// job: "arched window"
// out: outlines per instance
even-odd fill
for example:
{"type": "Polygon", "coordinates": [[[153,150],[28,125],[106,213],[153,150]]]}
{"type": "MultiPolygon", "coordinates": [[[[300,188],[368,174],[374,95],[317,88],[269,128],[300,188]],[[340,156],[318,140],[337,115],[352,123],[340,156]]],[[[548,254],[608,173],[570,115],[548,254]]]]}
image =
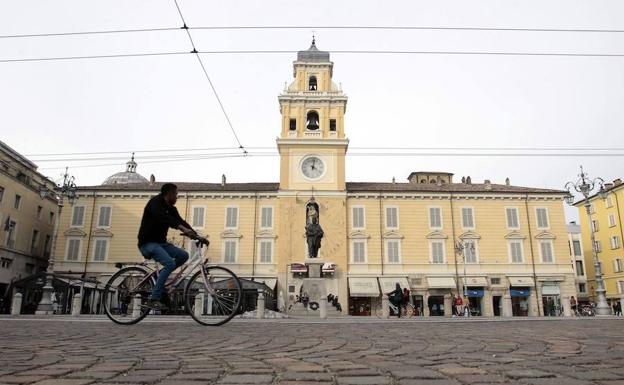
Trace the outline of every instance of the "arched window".
{"type": "Polygon", "coordinates": [[[307,119],[306,128],[309,130],[317,130],[319,127],[319,117],[317,112],[315,111],[309,111],[307,115],[307,119]]]}
{"type": "Polygon", "coordinates": [[[317,89],[317,80],[315,76],[311,76],[309,79],[309,90],[312,91],[316,91],[317,89]]]}

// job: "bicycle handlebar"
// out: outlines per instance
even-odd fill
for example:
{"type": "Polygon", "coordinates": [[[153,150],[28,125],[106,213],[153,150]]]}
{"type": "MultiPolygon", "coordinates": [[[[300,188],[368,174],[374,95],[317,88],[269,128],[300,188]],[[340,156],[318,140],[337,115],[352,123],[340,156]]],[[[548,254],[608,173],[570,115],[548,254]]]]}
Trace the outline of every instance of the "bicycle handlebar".
{"type": "Polygon", "coordinates": [[[202,237],[198,235],[194,237],[191,237],[183,233],[180,233],[180,235],[184,237],[188,237],[193,240],[198,242],[203,245],[208,246],[210,242],[209,241],[209,240],[204,237],[202,237]]]}

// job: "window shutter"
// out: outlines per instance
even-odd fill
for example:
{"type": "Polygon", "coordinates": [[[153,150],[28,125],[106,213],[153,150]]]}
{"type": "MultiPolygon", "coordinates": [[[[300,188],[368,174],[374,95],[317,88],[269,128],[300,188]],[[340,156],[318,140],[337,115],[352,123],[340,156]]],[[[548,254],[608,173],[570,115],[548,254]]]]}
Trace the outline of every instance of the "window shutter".
{"type": "Polygon", "coordinates": [[[102,206],[100,208],[98,222],[98,227],[109,227],[110,225],[111,212],[112,208],[109,206],[102,206]]]}
{"type": "Polygon", "coordinates": [[[364,208],[362,207],[354,207],[352,212],[353,214],[353,228],[364,228],[364,208]]]}
{"type": "Polygon", "coordinates": [[[75,206],[74,208],[72,220],[72,226],[82,226],[84,221],[84,206],[75,206]]]}
{"type": "Polygon", "coordinates": [[[234,228],[238,227],[237,221],[238,217],[238,208],[236,207],[228,207],[226,210],[226,227],[229,228],[234,228]]]}
{"type": "Polygon", "coordinates": [[[506,210],[507,220],[507,224],[508,228],[518,228],[519,226],[518,221],[517,210],[514,208],[507,208],[506,210]]]}
{"type": "Polygon", "coordinates": [[[271,228],[273,227],[272,220],[273,212],[273,208],[271,207],[263,207],[261,213],[261,227],[264,228],[271,228]]]}
{"type": "Polygon", "coordinates": [[[204,227],[205,211],[204,207],[194,207],[193,210],[193,227],[204,227]]]}
{"type": "Polygon", "coordinates": [[[395,207],[387,207],[386,210],[386,227],[389,228],[397,228],[398,226],[398,209],[395,207]]]}

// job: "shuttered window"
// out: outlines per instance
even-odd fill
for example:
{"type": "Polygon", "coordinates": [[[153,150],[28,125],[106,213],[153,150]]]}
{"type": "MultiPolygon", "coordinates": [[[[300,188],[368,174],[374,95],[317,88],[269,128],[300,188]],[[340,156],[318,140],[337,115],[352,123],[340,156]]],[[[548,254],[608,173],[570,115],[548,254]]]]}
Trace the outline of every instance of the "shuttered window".
{"type": "Polygon", "coordinates": [[[67,249],[66,260],[71,261],[77,261],[79,260],[79,256],[81,244],[81,240],[79,239],[69,239],[67,245],[67,249]]]}
{"type": "Polygon", "coordinates": [[[396,207],[386,207],[386,228],[391,229],[397,229],[398,227],[398,208],[396,207]]]}
{"type": "Polygon", "coordinates": [[[517,208],[512,207],[510,208],[506,208],[507,227],[510,229],[518,229],[519,227],[518,211],[517,208]]]}
{"type": "Polygon", "coordinates": [[[110,206],[101,206],[99,210],[98,221],[98,227],[110,227],[111,221],[112,207],[110,206]]]}
{"type": "Polygon", "coordinates": [[[442,241],[432,241],[430,245],[431,261],[433,263],[440,264],[444,263],[445,256],[444,255],[444,242],[442,241]]]}
{"type": "Polygon", "coordinates": [[[352,227],[355,229],[361,229],[365,228],[365,222],[364,207],[353,207],[352,210],[352,227]]]}
{"type": "Polygon", "coordinates": [[[398,240],[387,240],[386,243],[386,247],[387,259],[388,263],[399,263],[400,261],[400,241],[398,240]]]}
{"type": "Polygon", "coordinates": [[[356,240],[358,241],[353,241],[352,246],[353,259],[353,263],[365,263],[366,261],[366,245],[365,241],[361,240],[356,240]]]}
{"type": "Polygon", "coordinates": [[[542,262],[546,263],[550,263],[554,262],[553,256],[552,243],[553,242],[547,241],[542,241],[540,244],[542,260],[542,262]]]}
{"type": "Polygon", "coordinates": [[[522,263],[523,261],[523,256],[522,245],[521,241],[510,241],[509,246],[509,250],[512,263],[522,263]]]}
{"type": "Polygon", "coordinates": [[[260,242],[260,262],[263,263],[272,263],[273,249],[273,242],[269,240],[265,240],[260,242]]]}
{"type": "Polygon", "coordinates": [[[273,207],[268,206],[270,207],[262,207],[261,212],[261,227],[267,229],[272,228],[273,226],[273,207]]]}
{"type": "Polygon", "coordinates": [[[469,240],[471,241],[465,241],[464,244],[464,255],[466,263],[477,263],[478,259],[477,256],[477,246],[475,241],[473,240],[469,240]]]}
{"type": "Polygon", "coordinates": [[[71,226],[82,226],[84,225],[84,221],[85,207],[83,206],[74,206],[73,210],[71,226]]]}
{"type": "Polygon", "coordinates": [[[93,259],[95,261],[105,261],[107,256],[108,244],[108,240],[104,239],[98,239],[95,241],[93,259]]]}
{"type": "Polygon", "coordinates": [[[238,207],[227,207],[226,210],[226,222],[225,227],[231,229],[237,228],[238,226],[238,207]]]}
{"type": "Polygon", "coordinates": [[[549,227],[548,212],[546,208],[536,208],[537,227],[541,229],[545,229],[549,227]]]}
{"type": "Polygon", "coordinates": [[[205,207],[193,207],[193,216],[192,225],[193,227],[202,228],[204,227],[205,217],[205,207]]]}
{"type": "Polygon", "coordinates": [[[226,240],[224,243],[224,252],[223,257],[224,263],[234,263],[236,262],[237,252],[238,241],[236,240],[226,240]]]}
{"type": "Polygon", "coordinates": [[[429,210],[429,216],[430,228],[434,229],[438,229],[442,228],[442,224],[441,209],[438,207],[430,207],[429,210]]]}
{"type": "Polygon", "coordinates": [[[465,229],[473,229],[474,225],[473,208],[469,207],[464,207],[461,209],[462,221],[462,227],[465,229]]]}

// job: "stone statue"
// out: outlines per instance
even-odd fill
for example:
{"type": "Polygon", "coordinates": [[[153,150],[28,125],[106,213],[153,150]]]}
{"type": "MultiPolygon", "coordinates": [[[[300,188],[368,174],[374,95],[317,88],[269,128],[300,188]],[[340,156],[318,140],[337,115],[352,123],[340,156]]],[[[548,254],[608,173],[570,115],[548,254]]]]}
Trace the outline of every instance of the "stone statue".
{"type": "Polygon", "coordinates": [[[306,216],[307,216],[305,229],[307,241],[308,249],[308,254],[309,258],[318,258],[318,252],[321,246],[321,240],[323,237],[324,233],[319,223],[319,215],[316,203],[311,202],[306,205],[306,216]]]}

